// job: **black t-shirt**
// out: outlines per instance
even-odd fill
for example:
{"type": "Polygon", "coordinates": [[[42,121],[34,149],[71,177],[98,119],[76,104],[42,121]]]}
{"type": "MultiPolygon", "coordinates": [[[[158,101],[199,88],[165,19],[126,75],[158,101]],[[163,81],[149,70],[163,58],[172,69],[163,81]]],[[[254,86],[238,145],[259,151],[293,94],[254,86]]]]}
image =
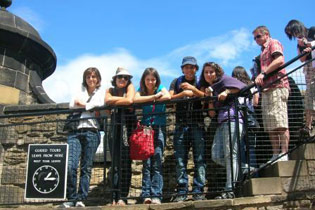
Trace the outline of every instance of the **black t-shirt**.
{"type": "Polygon", "coordinates": [[[175,94],[176,92],[175,91],[175,87],[177,80],[177,78],[175,78],[171,83],[169,89],[169,91],[174,90],[175,94]]]}
{"type": "MultiPolygon", "coordinates": [[[[192,123],[194,124],[203,120],[202,116],[202,112],[201,110],[202,106],[201,101],[195,101],[193,102],[180,102],[176,104],[176,122],[180,124],[184,124],[186,125],[192,123]]],[[[174,91],[175,95],[183,91],[184,90],[179,87],[182,83],[186,82],[198,88],[198,84],[196,80],[194,80],[190,81],[186,80],[184,76],[181,76],[181,77],[174,79],[170,85],[169,91],[174,91]]]]}

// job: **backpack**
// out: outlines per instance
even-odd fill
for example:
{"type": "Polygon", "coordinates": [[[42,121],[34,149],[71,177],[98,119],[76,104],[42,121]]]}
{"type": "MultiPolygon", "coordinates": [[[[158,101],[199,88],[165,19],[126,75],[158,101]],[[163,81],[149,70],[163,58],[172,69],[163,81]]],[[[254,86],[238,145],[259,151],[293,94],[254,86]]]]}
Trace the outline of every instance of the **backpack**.
{"type": "MultiPolygon", "coordinates": [[[[260,125],[256,118],[256,113],[255,113],[251,98],[247,99],[249,100],[248,102],[244,101],[246,102],[242,105],[246,106],[247,125],[249,129],[256,130],[258,130],[260,127],[260,125]]],[[[241,112],[242,117],[244,121],[245,124],[245,115],[243,109],[241,112]]]]}

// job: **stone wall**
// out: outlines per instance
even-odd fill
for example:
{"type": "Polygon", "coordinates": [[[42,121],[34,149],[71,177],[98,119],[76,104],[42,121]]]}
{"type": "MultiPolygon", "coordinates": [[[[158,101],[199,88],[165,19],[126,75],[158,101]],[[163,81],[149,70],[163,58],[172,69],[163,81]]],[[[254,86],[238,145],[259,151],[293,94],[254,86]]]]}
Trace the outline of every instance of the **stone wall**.
{"type": "MultiPolygon", "coordinates": [[[[37,143],[41,144],[66,143],[66,133],[62,131],[63,125],[59,120],[67,118],[65,114],[45,115],[9,118],[1,123],[8,125],[4,127],[0,127],[1,131],[0,136],[0,158],[4,159],[0,163],[0,203],[24,203],[24,185],[26,177],[26,166],[28,145],[37,143]],[[3,195],[10,195],[8,197],[3,195]]],[[[168,126],[167,131],[168,135],[166,141],[164,156],[164,188],[165,194],[174,193],[176,188],[176,168],[173,149],[173,135],[175,127],[175,118],[172,114],[168,116],[168,126]]],[[[104,168],[104,162],[94,164],[92,175],[89,199],[95,200],[99,200],[100,203],[105,202],[110,202],[102,198],[110,198],[110,180],[103,180],[104,168]]],[[[47,104],[45,105],[36,105],[14,106],[5,107],[4,113],[8,114],[25,113],[35,111],[54,111],[68,108],[68,104],[47,104]]],[[[132,181],[129,196],[134,197],[140,197],[142,181],[142,161],[133,161],[132,168],[132,181]]],[[[189,187],[191,191],[193,176],[193,165],[192,151],[189,152],[188,173],[190,182],[189,187]]],[[[107,174],[111,163],[107,163],[105,173],[107,174]]]]}
{"type": "MultiPolygon", "coordinates": [[[[2,159],[0,167],[0,203],[24,203],[24,186],[26,178],[27,152],[29,144],[40,144],[65,143],[66,139],[65,134],[62,130],[60,123],[56,122],[57,119],[65,119],[66,115],[40,115],[36,116],[18,117],[2,119],[0,130],[0,148],[1,152],[0,159],[2,159]]],[[[44,110],[50,106],[42,105],[35,105],[28,108],[31,111],[39,111],[40,109],[44,110]]],[[[11,113],[19,107],[11,107],[11,113]]],[[[20,106],[21,110],[25,111],[26,107],[20,106]]]]}

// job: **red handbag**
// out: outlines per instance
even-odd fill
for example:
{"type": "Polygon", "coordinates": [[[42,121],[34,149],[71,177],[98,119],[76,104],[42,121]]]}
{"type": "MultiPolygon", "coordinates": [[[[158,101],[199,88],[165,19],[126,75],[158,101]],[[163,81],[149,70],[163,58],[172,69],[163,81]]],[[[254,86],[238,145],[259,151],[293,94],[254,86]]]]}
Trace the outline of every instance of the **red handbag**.
{"type": "MultiPolygon", "coordinates": [[[[150,126],[145,126],[140,124],[140,121],[137,122],[137,127],[132,133],[129,140],[130,150],[130,158],[133,160],[146,160],[152,156],[154,155],[154,129],[150,126]]],[[[154,120],[152,116],[150,121],[152,126],[152,124],[154,120]]],[[[153,113],[155,109],[155,105],[153,105],[152,110],[153,113]]]]}
{"type": "Polygon", "coordinates": [[[137,127],[132,133],[129,140],[130,152],[130,158],[133,160],[145,160],[149,158],[154,155],[154,131],[151,126],[142,126],[138,120],[137,127]]]}

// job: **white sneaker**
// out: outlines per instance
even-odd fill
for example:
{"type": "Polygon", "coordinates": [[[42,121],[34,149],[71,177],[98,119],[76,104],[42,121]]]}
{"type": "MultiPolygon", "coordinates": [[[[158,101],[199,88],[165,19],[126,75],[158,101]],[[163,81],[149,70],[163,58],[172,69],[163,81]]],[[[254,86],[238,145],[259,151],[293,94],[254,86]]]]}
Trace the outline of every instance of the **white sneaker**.
{"type": "Polygon", "coordinates": [[[85,205],[82,201],[78,201],[78,203],[77,201],[75,207],[85,207],[85,205]]]}
{"type": "Polygon", "coordinates": [[[266,164],[268,164],[272,162],[276,163],[278,160],[279,162],[279,158],[277,161],[274,160],[277,159],[279,155],[277,154],[273,154],[272,158],[268,161],[267,162],[266,164]],[[276,162],[274,162],[274,161],[275,161],[276,162]]]}
{"type": "Polygon", "coordinates": [[[67,208],[74,207],[74,202],[65,202],[58,207],[62,208],[67,208]]]}
{"type": "Polygon", "coordinates": [[[158,198],[153,198],[151,202],[153,204],[161,204],[161,200],[158,198]]]}
{"type": "Polygon", "coordinates": [[[250,173],[255,171],[255,167],[251,166],[249,167],[247,163],[242,166],[242,170],[243,174],[247,174],[248,172],[248,167],[250,171],[250,173]]]}
{"type": "Polygon", "coordinates": [[[152,202],[151,198],[145,198],[144,203],[145,204],[151,204],[152,202]]]}
{"type": "Polygon", "coordinates": [[[284,153],[280,153],[279,156],[282,156],[278,161],[288,161],[290,159],[288,158],[288,154],[285,155],[283,155],[284,153]],[[283,155],[283,156],[282,155],[283,155]]]}

